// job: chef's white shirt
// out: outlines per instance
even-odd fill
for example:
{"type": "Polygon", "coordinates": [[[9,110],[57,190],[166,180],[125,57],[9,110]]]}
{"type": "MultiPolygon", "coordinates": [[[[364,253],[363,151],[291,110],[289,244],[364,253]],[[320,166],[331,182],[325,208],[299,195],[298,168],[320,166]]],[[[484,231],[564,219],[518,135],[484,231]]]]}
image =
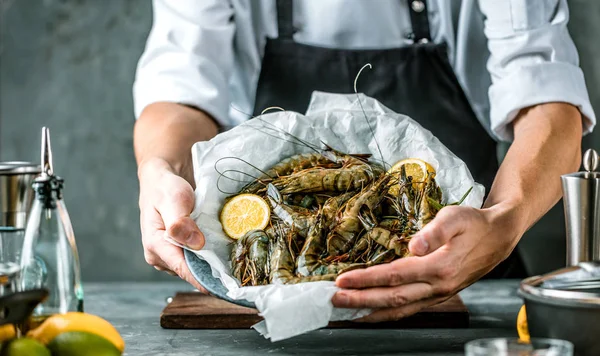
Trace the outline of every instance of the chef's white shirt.
{"type": "MultiPolygon", "coordinates": [[[[432,41],[448,43],[450,62],[471,105],[481,123],[499,139],[509,141],[513,138],[511,123],[521,108],[547,102],[565,102],[577,106],[584,116],[584,133],[590,132],[595,124],[596,118],[590,103],[576,49],[566,27],[569,16],[567,0],[428,0],[428,12],[432,41]]],[[[139,60],[133,89],[136,118],[151,103],[160,101],[175,102],[195,106],[208,113],[223,126],[230,127],[249,119],[247,113],[253,113],[254,99],[266,37],[277,38],[276,0],[153,0],[153,23],[144,52],[139,60]]],[[[408,3],[404,0],[295,0],[293,8],[294,27],[298,29],[293,38],[300,43],[340,49],[382,49],[410,45],[412,41],[405,35],[411,32],[408,3]]]]}

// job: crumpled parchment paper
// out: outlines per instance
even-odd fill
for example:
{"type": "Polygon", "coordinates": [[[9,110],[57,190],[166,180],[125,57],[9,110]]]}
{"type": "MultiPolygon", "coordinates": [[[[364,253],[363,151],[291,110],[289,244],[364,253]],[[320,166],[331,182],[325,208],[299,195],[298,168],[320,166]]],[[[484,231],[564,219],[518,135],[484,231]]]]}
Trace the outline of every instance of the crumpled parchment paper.
{"type": "Polygon", "coordinates": [[[226,237],[219,221],[219,212],[227,195],[217,189],[217,185],[226,192],[237,192],[245,183],[221,177],[217,170],[230,178],[248,181],[249,177],[230,170],[236,170],[259,176],[260,172],[240,160],[223,157],[237,157],[265,170],[287,157],[300,153],[312,151],[287,135],[277,132],[275,127],[322,148],[321,141],[340,151],[351,153],[371,153],[376,161],[382,159],[390,165],[402,159],[412,157],[420,158],[430,163],[437,171],[436,180],[442,189],[445,203],[457,201],[471,187],[475,187],[463,204],[479,208],[482,204],[484,189],[482,185],[475,183],[465,164],[442,144],[431,133],[409,117],[393,112],[374,99],[361,94],[344,95],[314,92],[306,115],[293,112],[276,111],[248,121],[205,142],[197,142],[192,149],[196,187],[195,196],[195,209],[191,214],[206,237],[206,245],[201,251],[192,251],[210,264],[214,276],[220,279],[228,291],[228,296],[234,299],[244,299],[254,302],[264,320],[253,327],[274,342],[326,326],[330,320],[348,320],[367,315],[370,310],[338,309],[333,307],[330,300],[338,289],[333,282],[319,282],[290,285],[272,285],[241,288],[236,280],[231,276],[229,256],[231,240],[226,237]],[[365,112],[371,127],[367,123],[360,104],[365,112]]]}

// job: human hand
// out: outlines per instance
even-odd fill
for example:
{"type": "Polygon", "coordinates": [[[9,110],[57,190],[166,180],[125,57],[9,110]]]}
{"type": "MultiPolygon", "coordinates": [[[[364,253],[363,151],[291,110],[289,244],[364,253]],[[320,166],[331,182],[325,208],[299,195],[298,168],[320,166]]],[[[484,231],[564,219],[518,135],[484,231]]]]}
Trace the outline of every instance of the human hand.
{"type": "Polygon", "coordinates": [[[154,159],[141,163],[138,170],[140,185],[140,196],[139,200],[142,240],[146,262],[161,271],[165,271],[172,275],[177,275],[201,291],[205,292],[192,275],[185,261],[182,249],[166,241],[163,237],[167,236],[180,243],[193,249],[201,249],[204,245],[204,237],[194,221],[189,216],[194,207],[194,192],[192,186],[182,176],[192,177],[191,165],[183,165],[188,168],[179,176],[175,171],[165,160],[154,159]]]}
{"type": "Polygon", "coordinates": [[[477,209],[460,206],[447,206],[440,210],[437,216],[409,241],[409,248],[414,256],[396,260],[390,263],[344,273],[337,278],[336,285],[343,289],[335,294],[332,300],[334,306],[346,308],[374,308],[373,313],[359,320],[373,322],[401,319],[416,313],[422,309],[446,300],[483,276],[509,256],[524,231],[520,230],[511,210],[498,206],[486,209],[477,209]]]}

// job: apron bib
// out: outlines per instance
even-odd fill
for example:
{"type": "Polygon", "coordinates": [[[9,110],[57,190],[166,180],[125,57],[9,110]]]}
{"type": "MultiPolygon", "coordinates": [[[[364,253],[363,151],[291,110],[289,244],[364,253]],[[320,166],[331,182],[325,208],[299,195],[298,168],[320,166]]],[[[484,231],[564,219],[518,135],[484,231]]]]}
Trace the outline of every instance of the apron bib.
{"type": "MultiPolygon", "coordinates": [[[[424,6],[411,6],[414,1],[408,0],[412,29],[413,45],[398,48],[378,50],[349,50],[325,48],[297,43],[293,39],[293,0],[277,0],[277,15],[279,38],[267,40],[256,92],[254,115],[259,115],[264,108],[275,106],[302,113],[306,112],[313,90],[340,93],[354,93],[354,79],[361,67],[368,63],[372,63],[372,68],[360,81],[360,92],[376,99],[395,112],[408,115],[434,134],[441,142],[466,163],[476,181],[484,185],[488,193],[498,168],[496,143],[487,133],[475,115],[449,63],[446,44],[431,43],[426,1],[419,1],[424,6]]],[[[516,249],[509,258],[496,267],[487,277],[518,278],[526,276],[516,249]]]]}

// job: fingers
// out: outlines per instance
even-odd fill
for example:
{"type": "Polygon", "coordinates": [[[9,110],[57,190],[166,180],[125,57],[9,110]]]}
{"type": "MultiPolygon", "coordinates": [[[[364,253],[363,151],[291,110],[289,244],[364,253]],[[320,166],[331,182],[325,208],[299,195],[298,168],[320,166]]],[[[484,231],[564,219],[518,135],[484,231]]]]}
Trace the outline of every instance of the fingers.
{"type": "Polygon", "coordinates": [[[195,223],[189,216],[194,207],[194,192],[191,186],[186,180],[170,171],[166,164],[143,166],[148,168],[140,171],[140,219],[142,235],[142,240],[146,262],[158,270],[180,277],[201,291],[206,292],[192,275],[185,261],[182,249],[166,241],[165,235],[180,243],[193,249],[201,249],[204,244],[204,237],[195,223]]]}
{"type": "Polygon", "coordinates": [[[167,235],[176,241],[194,250],[198,250],[204,247],[205,242],[204,235],[200,231],[194,220],[188,216],[184,216],[174,221],[171,225],[167,225],[168,227],[166,231],[167,235]]]}
{"type": "Polygon", "coordinates": [[[342,290],[337,292],[333,297],[332,302],[335,307],[346,308],[392,308],[404,306],[433,296],[433,290],[430,284],[424,283],[411,283],[411,284],[395,287],[372,288],[361,290],[342,290]]]}
{"type": "Polygon", "coordinates": [[[338,276],[336,280],[336,285],[341,288],[363,288],[387,286],[394,286],[416,282],[427,282],[427,276],[430,276],[434,265],[429,263],[423,263],[422,257],[406,257],[389,263],[375,266],[364,269],[356,270],[344,273],[338,276]]]}
{"type": "Polygon", "coordinates": [[[165,241],[166,245],[161,255],[163,261],[168,270],[172,271],[175,274],[201,291],[205,291],[192,274],[188,267],[184,257],[183,250],[179,247],[173,245],[165,241]]]}
{"type": "Polygon", "coordinates": [[[192,249],[198,250],[204,246],[204,237],[194,221],[189,216],[194,207],[194,193],[192,187],[182,178],[175,175],[168,175],[162,181],[162,191],[155,205],[156,209],[162,218],[168,236],[180,243],[192,249]]]}
{"type": "Polygon", "coordinates": [[[172,275],[177,275],[201,291],[205,291],[195,279],[189,270],[184,258],[183,251],[180,247],[175,246],[164,239],[165,232],[163,228],[161,217],[156,210],[152,210],[148,211],[144,209],[141,214],[142,230],[142,242],[144,249],[144,256],[147,263],[153,266],[157,270],[166,272],[172,275]]]}
{"type": "Polygon", "coordinates": [[[157,231],[154,236],[144,235],[142,241],[144,248],[144,257],[147,263],[152,266],[159,271],[171,271],[171,270],[167,263],[163,260],[162,256],[166,253],[173,253],[171,250],[172,247],[177,247],[166,241],[161,237],[155,235],[160,235],[160,231],[157,231]]]}
{"type": "Polygon", "coordinates": [[[370,314],[362,318],[355,320],[361,322],[368,322],[370,323],[399,320],[410,316],[430,306],[437,304],[444,299],[431,298],[408,304],[399,307],[393,308],[388,308],[377,310],[370,314]]]}
{"type": "Polygon", "coordinates": [[[185,216],[189,216],[194,207],[194,193],[192,187],[182,178],[173,174],[165,175],[161,181],[160,194],[158,199],[156,199],[156,208],[159,212],[166,226],[170,226],[181,217],[185,216]]]}
{"type": "Polygon", "coordinates": [[[416,256],[424,256],[436,250],[447,243],[454,237],[464,232],[466,225],[467,227],[472,214],[465,207],[451,206],[447,206],[440,210],[436,217],[421,230],[412,237],[409,243],[409,249],[412,254],[416,256]]]}
{"type": "Polygon", "coordinates": [[[175,273],[160,266],[153,266],[156,270],[161,272],[165,272],[170,275],[172,276],[176,276],[176,273],[175,273]]]}
{"type": "Polygon", "coordinates": [[[145,244],[145,255],[146,261],[159,271],[163,271],[173,276],[178,276],[192,285],[201,291],[206,292],[202,286],[197,281],[191,273],[184,258],[183,250],[179,247],[171,244],[159,236],[155,236],[155,241],[148,245],[145,244]]]}

